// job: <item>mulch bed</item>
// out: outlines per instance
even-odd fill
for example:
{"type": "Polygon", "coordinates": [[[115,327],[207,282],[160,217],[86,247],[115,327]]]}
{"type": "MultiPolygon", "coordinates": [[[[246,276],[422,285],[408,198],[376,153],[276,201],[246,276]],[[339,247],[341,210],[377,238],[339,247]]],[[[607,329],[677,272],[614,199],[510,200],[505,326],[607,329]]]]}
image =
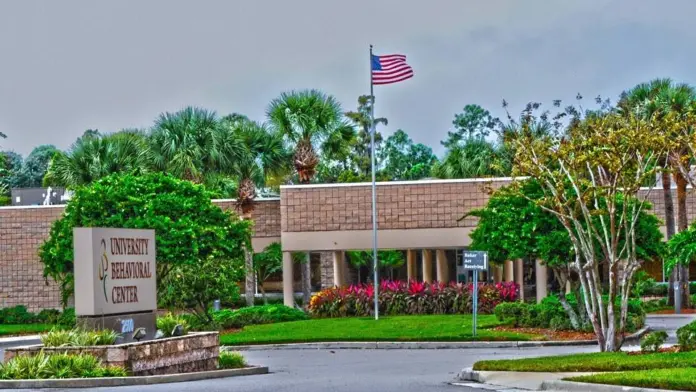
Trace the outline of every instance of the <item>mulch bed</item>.
{"type": "Polygon", "coordinates": [[[493,330],[499,331],[508,332],[529,334],[543,336],[543,340],[556,341],[567,341],[590,340],[595,340],[596,338],[595,334],[590,332],[566,331],[556,331],[548,329],[536,328],[521,328],[497,327],[493,330]]]}

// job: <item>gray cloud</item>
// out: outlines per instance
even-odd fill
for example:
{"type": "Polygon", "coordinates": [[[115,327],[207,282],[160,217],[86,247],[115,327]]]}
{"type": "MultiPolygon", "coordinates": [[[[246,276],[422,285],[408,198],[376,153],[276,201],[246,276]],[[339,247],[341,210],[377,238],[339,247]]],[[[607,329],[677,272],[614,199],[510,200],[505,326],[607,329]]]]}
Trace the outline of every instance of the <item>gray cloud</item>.
{"type": "Polygon", "coordinates": [[[391,120],[384,134],[403,128],[416,140],[436,147],[451,127],[452,116],[468,103],[478,103],[501,116],[500,102],[505,97],[516,110],[529,100],[572,99],[578,91],[590,98],[598,94],[613,97],[634,84],[657,76],[670,76],[683,81],[694,81],[694,37],[690,27],[696,4],[687,0],[670,0],[670,6],[650,1],[614,2],[603,0],[578,2],[438,0],[407,5],[401,0],[357,0],[350,2],[331,2],[318,0],[196,1],[153,0],[147,1],[60,1],[8,0],[0,3],[0,130],[9,136],[1,146],[27,154],[35,145],[50,143],[66,149],[87,127],[111,132],[126,127],[148,127],[158,113],[196,104],[224,113],[239,112],[262,121],[267,103],[285,89],[319,88],[337,96],[347,110],[354,108],[357,96],[368,92],[367,45],[373,42],[378,53],[405,52],[417,75],[406,83],[376,88],[377,114],[391,120]]]}

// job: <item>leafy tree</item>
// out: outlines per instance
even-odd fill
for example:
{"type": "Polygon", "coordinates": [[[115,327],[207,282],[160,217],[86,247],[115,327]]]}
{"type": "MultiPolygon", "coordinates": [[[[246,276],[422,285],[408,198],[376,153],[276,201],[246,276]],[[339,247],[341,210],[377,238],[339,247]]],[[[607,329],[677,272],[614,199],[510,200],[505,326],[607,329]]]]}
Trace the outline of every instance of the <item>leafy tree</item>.
{"type": "MultiPolygon", "coordinates": [[[[64,305],[73,293],[73,227],[104,227],[154,229],[156,233],[158,292],[167,293],[168,274],[172,271],[195,273],[197,267],[213,269],[224,265],[232,269],[242,266],[244,247],[250,248],[250,224],[212,204],[210,194],[201,186],[160,173],[142,174],[143,175],[115,174],[98,180],[87,186],[78,188],[67,205],[62,217],[52,225],[49,237],[40,248],[39,256],[44,266],[44,276],[52,278],[59,283],[64,305]]],[[[235,283],[226,281],[229,286],[235,283]]]]}
{"type": "Polygon", "coordinates": [[[50,162],[43,180],[44,186],[61,186],[69,188],[74,188],[88,184],[115,173],[146,173],[151,165],[148,144],[142,133],[135,131],[124,131],[105,135],[89,135],[81,137],[75,142],[67,152],[56,152],[50,162]]]}
{"type": "MultiPolygon", "coordinates": [[[[294,151],[293,156],[293,165],[302,184],[308,184],[314,178],[319,160],[316,150],[321,150],[323,154],[331,155],[336,152],[336,140],[352,140],[354,136],[354,129],[342,121],[341,107],[336,99],[317,90],[303,90],[298,92],[283,93],[271,102],[267,111],[267,115],[272,129],[284,137],[287,144],[291,146],[294,151]]],[[[303,263],[301,271],[302,275],[304,304],[309,304],[311,292],[311,274],[310,263],[303,263]]]]}
{"type": "MultiPolygon", "coordinates": [[[[624,114],[634,114],[645,118],[669,114],[680,116],[688,113],[696,101],[696,92],[693,87],[686,84],[675,84],[669,77],[639,84],[628,91],[623,92],[617,106],[619,111],[624,114]]],[[[668,129],[661,130],[672,141],[671,150],[659,164],[663,168],[661,175],[667,237],[668,241],[675,233],[675,219],[671,175],[674,175],[677,186],[677,201],[678,231],[686,230],[688,223],[686,202],[687,182],[693,182],[690,169],[686,170],[683,162],[690,162],[689,151],[691,129],[679,129],[677,134],[670,134],[668,129]],[[686,138],[681,137],[686,130],[686,138]]],[[[669,301],[673,304],[674,297],[673,284],[675,280],[680,282],[683,304],[688,307],[690,301],[688,264],[674,268],[670,277],[669,292],[669,301]]]]}
{"type": "MultiPolygon", "coordinates": [[[[356,137],[352,144],[350,159],[353,163],[358,173],[365,176],[371,176],[371,133],[373,126],[371,115],[373,104],[373,98],[367,95],[363,95],[358,98],[358,107],[356,111],[346,112],[345,115],[358,129],[356,137]]],[[[374,118],[374,123],[375,133],[374,138],[376,157],[377,158],[381,150],[383,139],[382,134],[376,131],[376,127],[380,124],[387,125],[389,121],[385,118],[374,118]]]]}
{"type": "Polygon", "coordinates": [[[207,176],[233,173],[236,162],[245,158],[246,149],[242,140],[233,133],[225,132],[215,112],[193,107],[187,107],[175,113],[168,112],[161,114],[156,121],[150,136],[149,141],[152,152],[154,167],[158,170],[188,180],[198,183],[204,183],[207,176]]]}
{"type": "Polygon", "coordinates": [[[2,152],[4,159],[4,174],[3,182],[8,189],[17,188],[21,187],[25,181],[23,175],[23,159],[21,155],[13,151],[2,152]]]}
{"type": "Polygon", "coordinates": [[[637,242],[637,222],[645,206],[643,202],[622,203],[623,198],[637,199],[637,193],[648,178],[653,178],[656,172],[656,165],[665,150],[665,141],[658,131],[661,127],[672,126],[667,122],[643,119],[632,115],[624,116],[613,113],[593,113],[571,122],[562,138],[547,137],[541,139],[532,137],[528,124],[535,121],[536,117],[528,117],[519,126],[519,132],[507,141],[515,146],[515,174],[528,176],[538,181],[544,193],[541,206],[556,216],[569,235],[575,256],[569,267],[579,276],[586,310],[602,351],[618,351],[622,344],[626,323],[628,303],[634,274],[641,264],[637,242]],[[599,284],[602,274],[600,267],[602,262],[608,265],[608,296],[603,296],[602,288],[599,284]]]}
{"type": "Polygon", "coordinates": [[[59,152],[54,145],[42,145],[33,149],[31,153],[25,158],[22,170],[22,177],[26,182],[22,184],[22,187],[38,187],[42,186],[42,182],[48,168],[49,163],[55,154],[59,152]]]}
{"type": "Polygon", "coordinates": [[[260,281],[259,288],[261,290],[263,299],[265,304],[268,303],[265,290],[263,287],[263,283],[268,280],[272,276],[281,272],[282,272],[282,249],[280,243],[275,242],[265,248],[263,252],[254,255],[254,269],[256,273],[259,283],[260,281]]]}
{"type": "Polygon", "coordinates": [[[455,132],[448,132],[447,140],[441,141],[442,145],[449,149],[460,146],[469,139],[483,139],[488,136],[495,126],[497,120],[492,117],[489,112],[478,105],[470,104],[465,106],[462,113],[456,114],[452,123],[455,128],[455,132]]]}
{"type": "Polygon", "coordinates": [[[470,138],[465,141],[463,145],[452,147],[446,154],[442,161],[435,163],[432,168],[432,173],[433,177],[446,179],[469,178],[475,178],[500,175],[496,163],[497,155],[495,146],[491,143],[481,138],[470,138]]]}
{"type": "Polygon", "coordinates": [[[381,153],[382,159],[385,163],[383,170],[385,176],[390,180],[416,180],[428,177],[432,166],[437,160],[430,147],[420,144],[414,144],[405,131],[399,129],[392,135],[387,138],[381,153]]]}
{"type": "MultiPolygon", "coordinates": [[[[238,185],[236,197],[237,205],[243,219],[250,220],[254,209],[254,202],[257,195],[257,186],[265,186],[266,175],[285,173],[289,167],[289,156],[283,143],[282,136],[278,133],[270,132],[265,126],[249,120],[245,117],[240,115],[232,115],[223,119],[222,126],[224,131],[223,142],[227,139],[242,141],[245,149],[244,154],[234,165],[234,173],[238,179],[238,185]]],[[[248,306],[253,306],[255,298],[251,294],[256,290],[255,273],[253,263],[253,249],[245,249],[245,267],[246,271],[245,288],[245,297],[248,306]]]]}

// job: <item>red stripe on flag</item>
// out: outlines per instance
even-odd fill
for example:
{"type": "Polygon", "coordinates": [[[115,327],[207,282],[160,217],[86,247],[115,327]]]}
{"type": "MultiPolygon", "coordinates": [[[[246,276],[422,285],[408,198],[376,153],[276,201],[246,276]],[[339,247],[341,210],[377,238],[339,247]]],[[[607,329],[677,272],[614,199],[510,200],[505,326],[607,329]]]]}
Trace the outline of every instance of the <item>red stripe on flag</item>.
{"type": "Polygon", "coordinates": [[[376,85],[384,85],[399,82],[410,78],[414,76],[413,72],[401,77],[388,80],[378,81],[374,81],[373,84],[376,85]]]}

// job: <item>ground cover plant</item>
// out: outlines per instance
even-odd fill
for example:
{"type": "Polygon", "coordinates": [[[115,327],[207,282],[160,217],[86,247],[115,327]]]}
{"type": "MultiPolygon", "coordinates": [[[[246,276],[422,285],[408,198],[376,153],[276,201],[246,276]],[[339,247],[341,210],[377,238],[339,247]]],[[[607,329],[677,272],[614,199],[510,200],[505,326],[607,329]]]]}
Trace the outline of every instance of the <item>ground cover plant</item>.
{"type": "Polygon", "coordinates": [[[218,361],[218,367],[221,369],[232,369],[243,368],[248,366],[245,359],[241,353],[235,352],[224,351],[220,353],[218,361]]]}
{"type": "Polygon", "coordinates": [[[55,329],[40,335],[41,342],[46,347],[75,347],[90,346],[111,345],[115,343],[119,336],[117,333],[111,330],[102,330],[90,331],[78,329],[66,330],[55,329]]]}
{"type": "Polygon", "coordinates": [[[213,317],[216,323],[223,329],[234,329],[241,328],[248,325],[277,323],[282,322],[305,320],[309,318],[307,314],[301,310],[281,305],[273,304],[275,305],[267,305],[241,308],[236,310],[224,309],[214,313],[213,317]]]}
{"type": "Polygon", "coordinates": [[[567,381],[628,386],[659,389],[687,391],[696,391],[696,368],[675,368],[673,369],[654,369],[649,372],[641,371],[619,372],[590,375],[566,378],[567,381]]]}
{"type": "MultiPolygon", "coordinates": [[[[378,296],[381,314],[396,315],[455,314],[466,314],[472,312],[472,302],[471,293],[474,286],[455,283],[446,284],[437,282],[431,283],[412,281],[408,282],[398,281],[381,281],[378,296]]],[[[350,285],[352,286],[325,289],[313,296],[310,302],[309,310],[312,315],[318,317],[333,317],[368,316],[373,314],[374,300],[374,289],[372,285],[350,285]]],[[[502,302],[518,300],[518,286],[511,282],[491,284],[479,284],[479,306],[478,310],[480,314],[492,313],[495,307],[502,302]]]]}
{"type": "Polygon", "coordinates": [[[100,360],[93,356],[85,354],[74,355],[70,354],[47,354],[42,351],[35,355],[31,356],[17,356],[4,363],[0,363],[0,380],[46,379],[80,378],[103,377],[123,377],[127,376],[126,371],[120,367],[104,366],[100,360]]]}
{"type": "Polygon", "coordinates": [[[370,317],[325,318],[261,325],[252,325],[245,327],[240,331],[228,332],[220,335],[220,344],[231,345],[305,342],[361,341],[522,341],[543,339],[543,337],[535,335],[505,331],[496,331],[491,328],[502,325],[491,315],[480,315],[478,319],[479,328],[476,337],[472,336],[472,315],[422,315],[418,316],[390,316],[382,317],[377,321],[370,317]]]}

